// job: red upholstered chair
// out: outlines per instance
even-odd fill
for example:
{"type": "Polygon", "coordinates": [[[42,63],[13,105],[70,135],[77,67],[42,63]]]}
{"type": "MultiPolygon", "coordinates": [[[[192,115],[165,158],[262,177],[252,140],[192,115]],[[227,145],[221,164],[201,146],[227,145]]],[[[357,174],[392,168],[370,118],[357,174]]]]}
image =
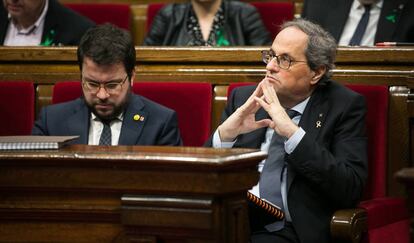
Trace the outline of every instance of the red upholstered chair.
{"type": "Polygon", "coordinates": [[[34,87],[32,82],[14,81],[2,81],[0,84],[0,113],[2,117],[0,120],[0,136],[21,135],[30,135],[33,126],[34,118],[34,110],[35,106],[34,95],[34,87]]]}
{"type": "MultiPolygon", "coordinates": [[[[176,111],[178,116],[179,126],[184,145],[187,146],[200,146],[204,144],[210,133],[211,112],[212,100],[212,86],[208,83],[182,83],[160,82],[135,82],[133,88],[133,92],[139,94],[176,111]]],[[[68,81],[70,82],[59,82],[55,84],[53,91],[52,103],[59,103],[75,99],[81,96],[82,92],[80,82],[68,81]]]]}
{"type": "Polygon", "coordinates": [[[53,87],[52,104],[55,104],[64,102],[76,99],[82,96],[82,89],[80,81],[65,81],[63,82],[59,82],[55,83],[54,87],[53,87]]]}
{"type": "Polygon", "coordinates": [[[212,86],[208,83],[184,83],[158,82],[154,83],[146,82],[134,82],[133,91],[154,101],[172,109],[177,112],[181,136],[183,140],[184,146],[202,146],[210,134],[211,113],[212,99],[212,86]]]}
{"type": "MultiPolygon", "coordinates": [[[[361,94],[366,98],[367,106],[367,114],[366,121],[367,125],[369,172],[368,179],[363,199],[356,209],[348,209],[336,211],[331,222],[331,231],[334,242],[352,242],[387,243],[392,242],[409,243],[409,217],[405,200],[401,198],[394,198],[386,197],[386,184],[387,146],[388,92],[387,86],[377,85],[345,85],[349,88],[361,94]]],[[[228,96],[234,88],[243,85],[250,85],[255,83],[232,83],[228,90],[228,96]]]]}
{"type": "Polygon", "coordinates": [[[121,28],[128,30],[130,29],[131,13],[130,9],[129,4],[109,3],[65,3],[64,5],[78,13],[89,18],[97,24],[102,24],[108,22],[113,24],[121,28]]]}
{"type": "Polygon", "coordinates": [[[271,35],[273,40],[280,30],[280,25],[286,21],[293,20],[294,16],[294,2],[251,2],[251,4],[256,7],[261,16],[263,22],[266,27],[271,35]]]}
{"type": "MultiPolygon", "coordinates": [[[[285,21],[294,19],[294,2],[251,2],[252,5],[255,6],[260,14],[265,26],[271,34],[272,38],[274,38],[280,30],[280,25],[285,21]]],[[[148,4],[147,15],[147,31],[150,29],[153,19],[158,12],[165,4],[161,3],[148,4]]]]}

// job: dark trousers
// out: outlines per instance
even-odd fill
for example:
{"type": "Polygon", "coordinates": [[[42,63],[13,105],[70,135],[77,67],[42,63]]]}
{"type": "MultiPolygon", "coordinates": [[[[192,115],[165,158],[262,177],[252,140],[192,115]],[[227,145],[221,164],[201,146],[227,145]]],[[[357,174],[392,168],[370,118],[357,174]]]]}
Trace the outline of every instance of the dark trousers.
{"type": "Polygon", "coordinates": [[[289,222],[285,222],[285,226],[282,230],[274,232],[269,232],[264,229],[263,231],[259,231],[253,232],[251,234],[251,243],[299,243],[299,240],[295,231],[292,224],[289,222]]]}
{"type": "Polygon", "coordinates": [[[275,232],[269,232],[263,227],[266,225],[274,222],[274,218],[268,214],[262,209],[258,207],[249,201],[248,205],[249,211],[249,218],[251,237],[251,243],[299,243],[299,240],[295,230],[290,222],[285,222],[285,225],[283,229],[275,232]]]}

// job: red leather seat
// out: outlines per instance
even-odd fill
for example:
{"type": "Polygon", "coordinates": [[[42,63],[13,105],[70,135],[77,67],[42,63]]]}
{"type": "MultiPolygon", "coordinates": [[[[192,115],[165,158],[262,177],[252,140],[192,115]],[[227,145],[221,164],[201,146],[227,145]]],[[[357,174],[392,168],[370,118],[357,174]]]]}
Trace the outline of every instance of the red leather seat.
{"type": "Polygon", "coordinates": [[[183,83],[161,82],[135,82],[133,88],[134,93],[140,94],[154,101],[172,109],[177,112],[180,131],[184,146],[202,146],[209,136],[210,135],[210,131],[212,104],[212,87],[210,83],[183,83]]]}
{"type": "Polygon", "coordinates": [[[109,3],[65,3],[64,5],[69,8],[82,15],[87,17],[96,23],[96,24],[111,23],[121,28],[128,30],[130,29],[131,12],[130,9],[129,4],[109,3]]]}
{"type": "Polygon", "coordinates": [[[33,126],[34,118],[34,110],[35,106],[34,101],[34,87],[32,82],[14,81],[2,81],[0,84],[0,114],[2,115],[2,119],[0,119],[0,136],[21,135],[30,135],[33,126]]]}

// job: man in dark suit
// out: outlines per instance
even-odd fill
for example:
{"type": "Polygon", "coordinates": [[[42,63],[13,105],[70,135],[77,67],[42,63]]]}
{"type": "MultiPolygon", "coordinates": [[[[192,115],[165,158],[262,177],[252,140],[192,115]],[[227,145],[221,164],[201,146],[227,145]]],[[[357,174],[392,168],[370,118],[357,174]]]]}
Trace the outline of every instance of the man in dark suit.
{"type": "Polygon", "coordinates": [[[0,44],[12,46],[21,45],[42,45],[46,46],[59,45],[78,45],[81,38],[87,29],[95,25],[92,21],[85,17],[78,14],[62,5],[56,0],[3,0],[3,5],[0,5],[0,44]]]}
{"type": "Polygon", "coordinates": [[[32,135],[53,135],[57,136],[70,135],[78,135],[81,136],[74,143],[94,145],[181,145],[181,141],[176,113],[172,110],[162,106],[145,98],[132,93],[131,88],[135,75],[135,64],[136,58],[135,49],[130,34],[123,30],[108,23],[88,30],[81,40],[77,52],[81,75],[83,97],[76,100],[60,104],[52,105],[42,109],[39,120],[35,124],[32,131],[32,135]]]}
{"type": "Polygon", "coordinates": [[[284,23],[281,31],[276,37],[269,51],[262,52],[267,72],[265,78],[256,86],[245,86],[234,89],[222,117],[223,122],[207,144],[214,147],[233,147],[258,148],[268,152],[268,158],[259,165],[260,181],[250,192],[279,205],[285,213],[285,221],[277,221],[259,208],[252,204],[249,205],[249,216],[252,242],[277,242],[326,243],[330,242],[330,221],[334,211],[355,206],[361,196],[367,175],[367,164],[365,128],[365,103],[362,96],[329,79],[331,69],[335,60],[336,43],[332,36],[317,25],[302,19],[284,23]],[[273,172],[276,167],[280,168],[279,172],[273,172]]]}
{"type": "Polygon", "coordinates": [[[369,21],[360,45],[373,45],[379,42],[414,42],[414,1],[410,0],[305,0],[303,8],[302,17],[319,24],[334,36],[334,37],[340,45],[348,45],[355,30],[364,12],[364,5],[370,6],[370,12],[369,21]]]}

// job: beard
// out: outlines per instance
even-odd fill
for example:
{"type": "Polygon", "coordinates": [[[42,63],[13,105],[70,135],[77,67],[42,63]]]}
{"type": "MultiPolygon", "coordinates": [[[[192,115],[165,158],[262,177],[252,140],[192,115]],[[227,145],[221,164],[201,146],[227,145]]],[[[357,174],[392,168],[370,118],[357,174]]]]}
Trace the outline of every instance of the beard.
{"type": "Polygon", "coordinates": [[[94,102],[87,101],[85,98],[86,103],[91,112],[102,121],[110,121],[116,119],[119,115],[123,113],[128,106],[131,98],[131,88],[129,87],[126,96],[125,94],[125,99],[117,105],[109,100],[110,99],[104,100],[98,100],[94,102]],[[95,105],[108,105],[112,107],[112,112],[101,112],[103,111],[97,109],[95,105]]]}

